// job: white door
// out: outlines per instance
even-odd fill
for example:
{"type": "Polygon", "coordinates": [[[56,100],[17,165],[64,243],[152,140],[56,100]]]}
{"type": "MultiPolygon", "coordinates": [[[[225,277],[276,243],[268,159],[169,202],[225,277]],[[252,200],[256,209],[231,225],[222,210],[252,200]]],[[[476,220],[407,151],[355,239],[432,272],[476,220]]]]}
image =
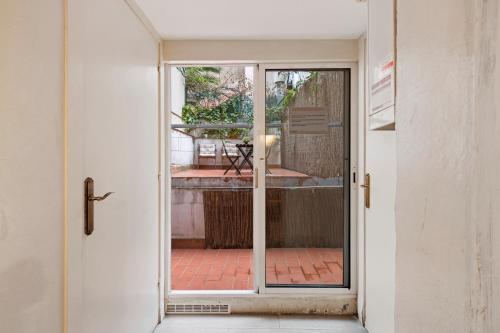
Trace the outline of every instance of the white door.
{"type": "Polygon", "coordinates": [[[366,173],[370,173],[370,208],[365,209],[365,217],[366,301],[366,326],[370,333],[387,333],[394,332],[394,300],[395,278],[395,228],[394,205],[396,172],[395,167],[395,131],[373,131],[367,130],[366,135],[366,173]]]}
{"type": "Polygon", "coordinates": [[[106,1],[69,1],[69,62],[68,67],[69,97],[68,120],[68,264],[69,302],[68,331],[74,333],[102,333],[106,332],[137,333],[151,332],[158,321],[158,143],[158,45],[124,1],[106,1]],[[104,200],[95,202],[93,234],[84,234],[84,179],[93,177],[95,194],[99,196],[107,192],[115,192],[104,200]]]}
{"type": "MultiPolygon", "coordinates": [[[[365,248],[366,326],[370,333],[389,333],[394,332],[395,262],[395,220],[394,211],[396,180],[396,138],[394,130],[370,130],[370,124],[367,110],[365,114],[365,138],[366,146],[365,173],[370,174],[370,208],[365,208],[365,248]]],[[[393,0],[383,0],[369,6],[368,61],[368,90],[372,86],[374,68],[392,53],[394,44],[393,25],[393,0]]],[[[383,111],[394,114],[394,106],[383,111]]],[[[368,110],[370,110],[370,96],[368,92],[368,110]]]]}

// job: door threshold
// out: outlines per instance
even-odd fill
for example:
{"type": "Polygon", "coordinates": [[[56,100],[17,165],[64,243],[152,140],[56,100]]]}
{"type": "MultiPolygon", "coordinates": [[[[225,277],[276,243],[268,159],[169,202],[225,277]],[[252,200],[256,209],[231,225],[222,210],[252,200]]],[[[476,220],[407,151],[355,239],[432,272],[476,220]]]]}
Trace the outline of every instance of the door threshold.
{"type": "Polygon", "coordinates": [[[237,295],[254,295],[258,293],[253,290],[176,290],[174,291],[169,291],[168,294],[170,296],[197,296],[201,297],[206,296],[221,296],[228,295],[232,296],[237,295]]]}
{"type": "Polygon", "coordinates": [[[231,313],[238,314],[307,314],[330,315],[353,315],[357,313],[357,294],[332,294],[328,295],[320,294],[259,294],[252,292],[248,292],[244,294],[206,294],[204,295],[196,294],[177,293],[170,293],[165,301],[165,305],[188,304],[225,304],[229,305],[231,309],[231,313]]]}

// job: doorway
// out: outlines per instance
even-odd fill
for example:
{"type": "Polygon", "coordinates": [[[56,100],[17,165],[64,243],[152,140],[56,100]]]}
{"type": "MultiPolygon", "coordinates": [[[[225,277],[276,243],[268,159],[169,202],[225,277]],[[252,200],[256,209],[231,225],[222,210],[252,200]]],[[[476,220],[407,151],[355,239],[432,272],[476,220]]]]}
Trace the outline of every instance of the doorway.
{"type": "Polygon", "coordinates": [[[355,214],[351,204],[355,180],[356,155],[351,148],[354,135],[351,130],[354,96],[356,66],[352,64],[303,64],[197,65],[167,64],[167,136],[171,141],[167,146],[167,215],[166,296],[185,295],[219,295],[306,294],[356,294],[355,273],[355,214]],[[197,75],[202,85],[193,85],[189,75],[197,75]]]}

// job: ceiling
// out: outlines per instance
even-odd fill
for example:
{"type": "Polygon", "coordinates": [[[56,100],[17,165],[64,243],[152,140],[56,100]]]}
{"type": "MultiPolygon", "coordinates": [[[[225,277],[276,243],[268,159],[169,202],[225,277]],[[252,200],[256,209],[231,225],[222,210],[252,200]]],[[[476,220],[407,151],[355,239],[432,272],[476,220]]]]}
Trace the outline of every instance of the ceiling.
{"type": "Polygon", "coordinates": [[[306,39],[357,38],[365,31],[367,24],[367,3],[355,0],[185,0],[134,0],[164,39],[306,39]]]}

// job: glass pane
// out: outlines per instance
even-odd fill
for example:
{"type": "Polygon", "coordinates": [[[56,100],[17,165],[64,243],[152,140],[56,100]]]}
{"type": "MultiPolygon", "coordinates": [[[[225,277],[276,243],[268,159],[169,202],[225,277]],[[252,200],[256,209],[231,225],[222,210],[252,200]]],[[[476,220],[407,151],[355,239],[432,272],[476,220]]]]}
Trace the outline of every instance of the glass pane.
{"type": "Polygon", "coordinates": [[[349,97],[349,70],[267,70],[266,75],[266,246],[266,286],[324,287],[348,285],[348,251],[348,202],[349,180],[345,171],[349,166],[348,131],[349,97]]]}
{"type": "Polygon", "coordinates": [[[171,200],[171,268],[171,285],[173,290],[253,290],[253,232],[253,166],[253,67],[185,67],[171,68],[171,134],[170,138],[171,200]]]}

